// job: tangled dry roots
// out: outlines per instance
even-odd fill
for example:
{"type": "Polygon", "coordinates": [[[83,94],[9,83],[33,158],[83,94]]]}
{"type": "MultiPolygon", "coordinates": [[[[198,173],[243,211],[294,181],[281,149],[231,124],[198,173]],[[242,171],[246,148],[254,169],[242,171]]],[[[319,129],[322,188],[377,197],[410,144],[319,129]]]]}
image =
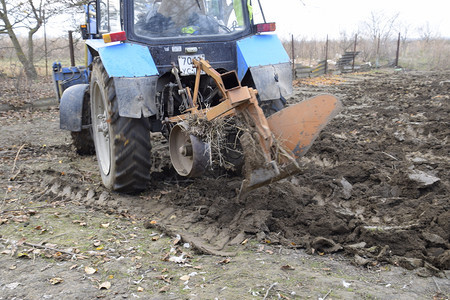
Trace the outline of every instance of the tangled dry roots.
{"type": "Polygon", "coordinates": [[[224,118],[218,118],[211,121],[193,116],[184,121],[187,123],[189,129],[189,133],[199,138],[204,142],[210,144],[211,154],[210,160],[211,162],[211,168],[218,166],[227,170],[235,171],[241,167],[239,165],[243,158],[243,154],[240,143],[239,137],[244,129],[240,126],[239,127],[236,117],[224,118]]]}

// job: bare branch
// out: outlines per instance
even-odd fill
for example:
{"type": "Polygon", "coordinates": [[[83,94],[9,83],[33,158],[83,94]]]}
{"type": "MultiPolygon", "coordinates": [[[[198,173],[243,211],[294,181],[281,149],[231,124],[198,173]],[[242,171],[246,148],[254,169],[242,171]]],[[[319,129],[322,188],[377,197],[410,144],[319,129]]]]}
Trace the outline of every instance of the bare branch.
{"type": "Polygon", "coordinates": [[[37,74],[34,64],[34,35],[43,25],[45,20],[62,13],[67,12],[67,8],[74,7],[78,7],[88,1],[82,0],[26,0],[16,1],[0,0],[0,36],[7,33],[14,47],[16,55],[23,66],[27,77],[31,78],[35,78],[37,74]],[[24,27],[27,31],[27,40],[25,50],[17,35],[17,32],[23,32],[24,27]],[[44,14],[44,7],[45,9],[45,17],[44,14]]]}

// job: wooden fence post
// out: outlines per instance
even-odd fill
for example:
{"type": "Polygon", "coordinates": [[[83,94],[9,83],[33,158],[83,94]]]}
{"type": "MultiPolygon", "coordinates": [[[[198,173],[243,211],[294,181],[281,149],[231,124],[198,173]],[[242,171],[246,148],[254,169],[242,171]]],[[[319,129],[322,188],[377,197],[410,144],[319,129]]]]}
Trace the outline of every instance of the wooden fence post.
{"type": "Polygon", "coordinates": [[[355,62],[356,55],[357,39],[357,34],[355,34],[354,48],[353,53],[352,71],[353,72],[354,72],[355,62]]]}
{"type": "Polygon", "coordinates": [[[327,74],[328,72],[328,51],[329,43],[328,36],[327,34],[325,49],[325,65],[324,74],[327,74]]]}
{"type": "Polygon", "coordinates": [[[294,37],[292,33],[291,42],[291,46],[292,62],[292,73],[293,79],[296,79],[296,75],[295,58],[295,52],[294,41],[294,37]]]}
{"type": "Polygon", "coordinates": [[[398,35],[397,48],[396,54],[395,67],[398,67],[399,65],[399,58],[400,44],[400,40],[401,36],[399,31],[398,35]]]}

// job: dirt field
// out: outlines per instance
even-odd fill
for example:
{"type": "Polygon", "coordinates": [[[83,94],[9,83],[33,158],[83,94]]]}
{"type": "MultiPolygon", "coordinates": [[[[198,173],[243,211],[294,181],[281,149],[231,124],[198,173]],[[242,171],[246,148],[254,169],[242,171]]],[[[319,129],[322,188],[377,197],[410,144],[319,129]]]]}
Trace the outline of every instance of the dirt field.
{"type": "Polygon", "coordinates": [[[0,299],[62,299],[86,299],[98,297],[108,299],[139,298],[166,299],[305,299],[448,299],[450,292],[450,199],[449,195],[450,151],[450,72],[432,73],[382,71],[298,81],[291,104],[321,93],[329,93],[339,97],[345,108],[327,127],[302,161],[301,174],[252,192],[244,202],[235,199],[242,178],[226,175],[186,180],[175,175],[168,162],[167,144],[161,136],[153,135],[153,172],[148,191],[136,196],[127,196],[109,192],[102,187],[94,156],[77,156],[71,147],[70,134],[59,130],[58,109],[0,111],[0,188],[0,299]]]}

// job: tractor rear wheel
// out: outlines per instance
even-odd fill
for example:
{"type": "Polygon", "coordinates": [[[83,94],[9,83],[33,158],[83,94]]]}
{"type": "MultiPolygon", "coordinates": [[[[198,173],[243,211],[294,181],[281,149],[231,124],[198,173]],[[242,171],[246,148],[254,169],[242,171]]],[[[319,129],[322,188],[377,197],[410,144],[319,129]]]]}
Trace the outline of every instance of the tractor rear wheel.
{"type": "Polygon", "coordinates": [[[74,146],[77,153],[77,154],[82,155],[92,155],[95,153],[95,149],[91,135],[91,133],[89,129],[82,129],[82,131],[78,132],[71,132],[72,141],[72,145],[74,146]]]}
{"type": "MultiPolygon", "coordinates": [[[[91,155],[95,154],[95,149],[94,142],[92,136],[92,128],[83,128],[81,131],[77,132],[72,131],[71,134],[72,140],[72,144],[75,148],[76,152],[80,155],[91,155]]],[[[90,103],[89,99],[89,95],[85,95],[82,110],[82,124],[83,126],[91,124],[90,103]]]]}
{"type": "Polygon", "coordinates": [[[136,193],[145,189],[150,178],[151,158],[150,125],[148,118],[133,119],[135,118],[120,117],[118,109],[118,103],[113,78],[109,77],[99,57],[97,57],[93,63],[90,85],[91,105],[92,131],[96,152],[98,162],[103,183],[108,188],[119,192],[132,193],[136,193]]]}

